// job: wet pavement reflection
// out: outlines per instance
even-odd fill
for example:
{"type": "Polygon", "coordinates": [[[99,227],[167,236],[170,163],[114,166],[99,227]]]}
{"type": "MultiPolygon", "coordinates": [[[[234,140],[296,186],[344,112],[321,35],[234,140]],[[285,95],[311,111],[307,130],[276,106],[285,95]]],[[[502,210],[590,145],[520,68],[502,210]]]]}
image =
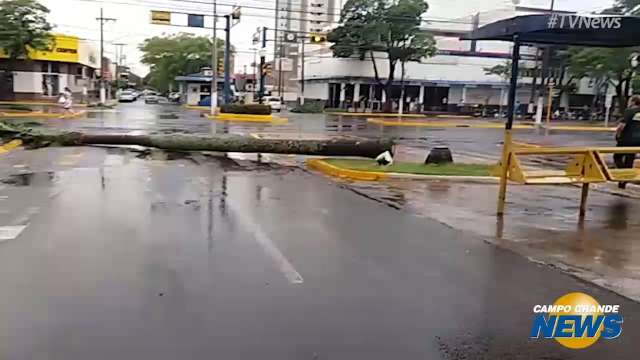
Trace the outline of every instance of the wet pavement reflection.
{"type": "MultiPolygon", "coordinates": [[[[90,133],[171,133],[260,135],[267,137],[296,138],[323,138],[335,136],[350,136],[366,138],[395,138],[399,144],[398,155],[400,160],[415,161],[423,161],[429,149],[439,146],[445,146],[451,148],[457,161],[480,163],[495,163],[499,157],[503,134],[500,129],[451,129],[396,127],[387,127],[367,122],[367,117],[325,115],[321,114],[297,114],[285,112],[277,115],[289,119],[286,123],[269,124],[213,121],[203,117],[203,110],[190,110],[174,104],[145,104],[142,100],[132,103],[123,103],[112,109],[100,109],[88,108],[85,116],[75,119],[48,119],[43,121],[44,125],[60,129],[77,130],[90,133]]],[[[519,130],[515,132],[517,141],[548,145],[613,145],[612,135],[608,133],[570,133],[554,132],[547,136],[541,130],[519,130]]],[[[32,119],[17,119],[12,121],[32,121],[32,119]]]]}
{"type": "Polygon", "coordinates": [[[640,245],[638,241],[640,230],[640,217],[633,215],[640,213],[640,203],[635,199],[615,196],[605,193],[593,192],[589,200],[589,208],[586,218],[581,220],[578,215],[580,196],[580,188],[571,186],[539,186],[535,187],[509,186],[507,213],[502,219],[495,216],[495,205],[497,201],[497,185],[491,185],[403,180],[391,180],[383,183],[344,183],[345,187],[393,207],[424,217],[434,219],[453,228],[482,236],[487,241],[515,251],[528,258],[555,266],[584,279],[594,282],[629,297],[640,301],[640,245]]]}
{"type": "MultiPolygon", "coordinates": [[[[53,148],[8,153],[0,159],[0,225],[21,226],[22,232],[17,237],[0,241],[0,282],[5,290],[0,298],[0,359],[152,359],[156,360],[217,358],[234,359],[521,359],[600,359],[604,358],[631,359],[636,355],[639,311],[638,304],[483,242],[495,229],[495,217],[489,217],[493,189],[477,185],[399,182],[367,184],[340,183],[275,161],[270,156],[189,153],[103,147],[53,148]],[[549,302],[568,290],[587,291],[603,303],[620,303],[625,312],[625,335],[614,342],[603,342],[578,354],[549,341],[533,342],[529,339],[532,304],[549,302]]],[[[504,237],[494,240],[530,251],[548,245],[554,254],[599,256],[602,266],[620,263],[620,271],[628,271],[635,260],[632,244],[618,239],[619,253],[608,254],[593,231],[599,228],[634,229],[639,225],[633,214],[636,206],[620,207],[599,221],[584,223],[586,236],[576,240],[567,235],[576,232],[571,188],[558,203],[518,207],[522,195],[510,194],[510,215],[518,222],[505,222],[504,237]],[[530,227],[532,215],[554,227],[565,247],[552,241],[521,243],[518,234],[537,240],[537,230],[530,227]],[[563,222],[545,216],[556,205],[566,214],[563,222]]],[[[595,211],[603,212],[610,204],[607,196],[593,195],[595,211]]],[[[548,198],[559,194],[543,192],[548,198]]]]}

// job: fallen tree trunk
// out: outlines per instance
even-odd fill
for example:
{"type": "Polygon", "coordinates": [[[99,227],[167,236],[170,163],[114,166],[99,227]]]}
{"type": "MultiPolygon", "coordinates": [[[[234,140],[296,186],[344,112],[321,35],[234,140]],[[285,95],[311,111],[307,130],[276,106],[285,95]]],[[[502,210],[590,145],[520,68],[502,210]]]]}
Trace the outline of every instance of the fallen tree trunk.
{"type": "Polygon", "coordinates": [[[229,135],[205,136],[182,134],[157,134],[141,135],[119,134],[88,134],[76,132],[55,132],[15,128],[10,125],[4,124],[0,127],[0,133],[10,133],[23,139],[27,143],[32,142],[65,146],[96,145],[135,145],[177,151],[205,151],[228,152],[292,154],[327,156],[357,156],[374,158],[381,153],[392,149],[393,141],[389,140],[364,140],[348,138],[338,138],[323,140],[267,139],[229,135]]]}

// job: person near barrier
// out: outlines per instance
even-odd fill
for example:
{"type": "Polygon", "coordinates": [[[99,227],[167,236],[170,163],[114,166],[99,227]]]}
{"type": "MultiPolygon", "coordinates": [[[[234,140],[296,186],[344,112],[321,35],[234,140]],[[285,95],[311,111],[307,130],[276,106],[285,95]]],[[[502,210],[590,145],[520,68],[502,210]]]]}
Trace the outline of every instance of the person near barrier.
{"type": "MultiPolygon", "coordinates": [[[[640,95],[634,95],[629,100],[628,107],[619,123],[616,133],[617,147],[633,147],[640,146],[640,95]]],[[[614,161],[617,168],[633,168],[636,154],[633,153],[629,154],[614,154],[614,161]]],[[[619,187],[623,190],[626,186],[626,182],[620,182],[619,187]]]]}

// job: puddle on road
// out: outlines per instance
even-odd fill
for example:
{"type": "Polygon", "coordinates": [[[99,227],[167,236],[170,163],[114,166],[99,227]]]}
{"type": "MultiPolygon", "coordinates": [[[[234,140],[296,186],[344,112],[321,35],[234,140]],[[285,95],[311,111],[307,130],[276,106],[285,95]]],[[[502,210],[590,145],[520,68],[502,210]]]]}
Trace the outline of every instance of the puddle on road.
{"type": "Polygon", "coordinates": [[[166,113],[162,114],[158,114],[157,118],[161,120],[175,119],[179,119],[180,117],[175,113],[166,113]]]}
{"type": "Polygon", "coordinates": [[[6,178],[0,179],[0,183],[8,185],[16,186],[20,187],[29,186],[35,186],[50,185],[54,184],[57,180],[57,176],[55,172],[43,172],[39,173],[23,173],[10,175],[6,178]]]}
{"type": "Polygon", "coordinates": [[[345,183],[341,185],[361,195],[396,209],[401,209],[422,217],[433,219],[455,229],[475,234],[496,245],[510,249],[528,258],[555,266],[584,279],[596,283],[640,302],[640,215],[640,204],[634,199],[613,196],[593,191],[589,199],[589,211],[586,219],[580,221],[578,215],[580,191],[577,187],[546,186],[532,187],[513,186],[509,188],[507,213],[501,222],[494,214],[497,200],[497,185],[492,185],[402,180],[393,180],[388,182],[366,183],[345,183]]]}

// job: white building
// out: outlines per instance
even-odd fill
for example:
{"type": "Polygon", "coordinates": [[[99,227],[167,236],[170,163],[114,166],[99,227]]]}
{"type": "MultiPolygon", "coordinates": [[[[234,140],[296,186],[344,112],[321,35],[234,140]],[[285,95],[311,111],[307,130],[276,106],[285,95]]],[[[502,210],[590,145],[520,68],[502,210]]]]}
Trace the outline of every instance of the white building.
{"type": "MultiPolygon", "coordinates": [[[[419,111],[467,111],[480,105],[497,107],[506,104],[508,80],[497,75],[488,75],[485,69],[505,63],[511,58],[512,44],[507,42],[485,41],[460,41],[459,37],[479,26],[514,16],[546,12],[547,10],[505,4],[502,8],[483,12],[457,19],[431,21],[423,28],[433,34],[437,42],[438,52],[436,56],[417,63],[408,63],[406,67],[404,108],[419,111]]],[[[376,84],[372,63],[369,59],[362,61],[355,58],[334,58],[328,49],[328,45],[323,49],[305,55],[304,97],[308,100],[322,100],[330,107],[353,107],[376,109],[386,100],[380,86],[376,84]]],[[[517,102],[521,111],[526,111],[531,98],[532,71],[527,72],[535,67],[537,48],[524,46],[521,53],[523,74],[517,94],[517,102]]],[[[401,69],[397,66],[391,96],[397,108],[399,102],[401,69]]],[[[388,63],[384,53],[376,54],[380,77],[386,77],[388,73],[388,63]]],[[[569,95],[565,93],[560,106],[569,106],[569,95]]]]}

